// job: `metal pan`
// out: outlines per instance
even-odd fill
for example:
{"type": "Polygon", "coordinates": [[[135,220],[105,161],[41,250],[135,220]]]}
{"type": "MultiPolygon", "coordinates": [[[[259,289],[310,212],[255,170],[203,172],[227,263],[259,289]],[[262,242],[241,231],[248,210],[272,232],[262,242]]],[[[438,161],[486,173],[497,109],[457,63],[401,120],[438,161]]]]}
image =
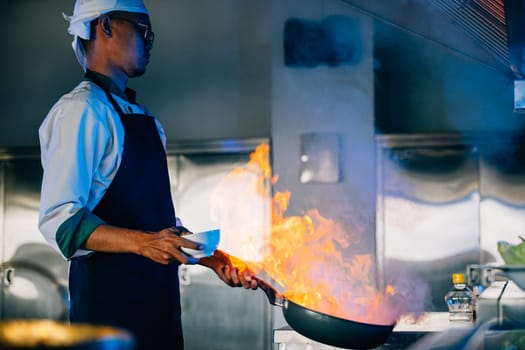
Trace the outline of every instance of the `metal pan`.
{"type": "Polygon", "coordinates": [[[282,307],[284,316],[289,326],[299,333],[310,339],[335,347],[351,349],[370,349],[378,346],[384,343],[392,332],[394,325],[379,325],[357,322],[332,316],[306,308],[289,300],[279,293],[268,283],[257,278],[258,287],[264,291],[267,296],[270,303],[274,305],[282,307]]]}

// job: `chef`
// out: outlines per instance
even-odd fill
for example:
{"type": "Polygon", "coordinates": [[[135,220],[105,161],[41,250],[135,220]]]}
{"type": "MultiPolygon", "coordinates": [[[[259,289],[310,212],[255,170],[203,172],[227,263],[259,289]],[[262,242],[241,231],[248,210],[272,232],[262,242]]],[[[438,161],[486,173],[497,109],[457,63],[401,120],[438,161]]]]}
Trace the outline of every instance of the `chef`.
{"type": "Polygon", "coordinates": [[[144,75],[154,41],[154,34],[147,9],[141,0],[76,0],[72,16],[64,16],[69,23],[68,31],[73,37],[73,50],[85,73],[84,79],[71,91],[59,99],[49,112],[39,130],[43,174],[39,227],[45,239],[70,261],[69,287],[71,304],[70,321],[109,325],[128,329],[135,337],[138,350],[183,349],[178,272],[178,264],[199,264],[212,268],[227,285],[255,289],[257,284],[250,271],[238,271],[231,263],[226,253],[217,250],[212,257],[197,259],[183,253],[179,248],[203,249],[198,244],[184,238],[188,232],[176,216],[171,196],[165,149],[166,136],[158,120],[143,106],[136,101],[135,92],[127,87],[128,79],[144,75]]]}

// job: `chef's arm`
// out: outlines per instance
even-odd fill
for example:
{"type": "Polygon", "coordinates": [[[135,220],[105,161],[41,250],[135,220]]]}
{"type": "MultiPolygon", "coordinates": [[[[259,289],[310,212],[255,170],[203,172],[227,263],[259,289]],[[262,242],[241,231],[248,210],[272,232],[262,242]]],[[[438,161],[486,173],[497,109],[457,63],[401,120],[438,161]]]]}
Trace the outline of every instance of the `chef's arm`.
{"type": "Polygon", "coordinates": [[[187,247],[193,249],[198,249],[200,245],[178,236],[185,228],[169,227],[157,232],[147,232],[108,225],[96,215],[84,207],[60,224],[55,235],[56,244],[66,259],[75,258],[79,251],[96,251],[118,253],[132,253],[141,255],[161,264],[168,264],[174,261],[178,261],[185,264],[197,264],[197,259],[189,257],[179,250],[180,247],[187,247]]]}
{"type": "Polygon", "coordinates": [[[84,248],[89,250],[116,253],[132,253],[140,255],[162,264],[168,264],[177,261],[183,264],[195,264],[199,260],[186,255],[178,248],[183,247],[194,249],[202,249],[200,244],[185,239],[179,236],[177,228],[173,227],[166,228],[158,232],[150,233],[103,224],[96,227],[87,238],[83,244],[84,248]]]}

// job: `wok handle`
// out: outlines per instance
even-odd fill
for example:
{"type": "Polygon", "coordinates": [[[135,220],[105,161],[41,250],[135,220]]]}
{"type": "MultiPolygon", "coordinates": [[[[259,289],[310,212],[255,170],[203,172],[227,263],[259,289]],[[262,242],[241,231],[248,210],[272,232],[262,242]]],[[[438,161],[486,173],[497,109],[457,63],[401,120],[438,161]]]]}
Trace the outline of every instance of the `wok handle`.
{"type": "Polygon", "coordinates": [[[283,295],[279,293],[268,283],[256,277],[252,277],[257,281],[257,286],[265,293],[269,301],[272,305],[280,306],[284,306],[284,303],[285,299],[283,295]]]}

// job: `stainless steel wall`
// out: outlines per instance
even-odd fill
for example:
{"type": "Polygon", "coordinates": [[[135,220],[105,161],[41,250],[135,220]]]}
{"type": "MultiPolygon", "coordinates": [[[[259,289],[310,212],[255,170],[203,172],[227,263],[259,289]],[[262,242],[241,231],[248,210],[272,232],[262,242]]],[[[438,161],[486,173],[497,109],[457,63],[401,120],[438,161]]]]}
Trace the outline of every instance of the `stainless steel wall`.
{"type": "Polygon", "coordinates": [[[405,273],[423,280],[430,288],[431,302],[428,306],[428,311],[443,311],[447,308],[442,298],[451,286],[451,274],[455,272],[465,272],[467,264],[503,263],[497,249],[497,241],[506,240],[515,244],[521,242],[518,236],[522,233],[525,226],[525,145],[522,134],[508,133],[460,135],[455,134],[433,135],[377,136],[378,187],[377,214],[377,255],[381,281],[385,283],[405,273]]]}
{"type": "Polygon", "coordinates": [[[67,291],[67,264],[45,241],[38,231],[38,215],[42,172],[39,155],[38,148],[29,147],[6,150],[0,149],[0,258],[2,263],[0,270],[0,319],[25,318],[47,318],[63,320],[67,319],[68,304],[67,291]]]}

